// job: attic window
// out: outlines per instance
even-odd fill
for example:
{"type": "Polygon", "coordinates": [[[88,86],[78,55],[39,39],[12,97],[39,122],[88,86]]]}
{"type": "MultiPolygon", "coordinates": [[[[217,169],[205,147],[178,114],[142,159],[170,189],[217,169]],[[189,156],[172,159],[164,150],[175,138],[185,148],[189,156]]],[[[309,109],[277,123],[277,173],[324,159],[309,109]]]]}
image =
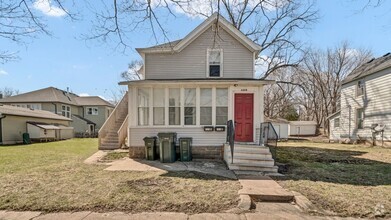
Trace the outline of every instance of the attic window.
{"type": "Polygon", "coordinates": [[[207,55],[207,59],[208,63],[207,70],[208,77],[221,77],[222,75],[222,68],[223,54],[222,49],[208,49],[207,55]]]}

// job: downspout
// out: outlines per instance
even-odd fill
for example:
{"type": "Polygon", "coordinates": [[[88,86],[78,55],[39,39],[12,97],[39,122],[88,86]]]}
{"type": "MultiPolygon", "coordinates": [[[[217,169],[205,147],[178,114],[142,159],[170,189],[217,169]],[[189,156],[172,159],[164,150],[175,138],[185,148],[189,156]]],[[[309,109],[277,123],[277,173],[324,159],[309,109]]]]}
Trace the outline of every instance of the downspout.
{"type": "Polygon", "coordinates": [[[55,114],[59,114],[57,112],[57,105],[56,104],[52,102],[51,104],[54,105],[55,114]]]}
{"type": "Polygon", "coordinates": [[[85,116],[85,109],[83,105],[82,107],[82,113],[83,117],[82,115],[83,119],[85,116]]]}

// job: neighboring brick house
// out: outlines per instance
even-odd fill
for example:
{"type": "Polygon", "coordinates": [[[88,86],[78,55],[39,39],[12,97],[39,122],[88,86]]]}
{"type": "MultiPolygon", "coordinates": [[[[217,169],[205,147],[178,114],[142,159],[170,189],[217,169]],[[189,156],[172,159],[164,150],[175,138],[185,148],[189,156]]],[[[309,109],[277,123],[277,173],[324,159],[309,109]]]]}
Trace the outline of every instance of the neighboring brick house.
{"type": "Polygon", "coordinates": [[[81,97],[68,91],[65,91],[52,87],[42,89],[0,99],[0,104],[4,104],[21,107],[49,111],[66,117],[72,119],[71,125],[74,129],[75,133],[95,133],[100,129],[115,107],[112,104],[97,96],[91,96],[81,97]]]}

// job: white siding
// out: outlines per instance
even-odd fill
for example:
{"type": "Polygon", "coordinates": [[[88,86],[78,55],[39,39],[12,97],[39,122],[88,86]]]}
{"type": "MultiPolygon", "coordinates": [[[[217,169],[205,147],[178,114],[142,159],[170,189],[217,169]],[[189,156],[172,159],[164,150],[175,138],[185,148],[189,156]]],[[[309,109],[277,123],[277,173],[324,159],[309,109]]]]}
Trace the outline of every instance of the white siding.
{"type": "MultiPolygon", "coordinates": [[[[356,97],[356,85],[357,81],[352,82],[342,86],[341,101],[340,138],[347,138],[358,139],[358,137],[363,138],[371,138],[372,136],[370,126],[373,124],[381,124],[386,125],[384,136],[385,140],[391,140],[391,69],[387,69],[371,75],[364,78],[365,92],[363,96],[356,97]],[[359,108],[364,108],[364,129],[357,129],[356,124],[356,110],[359,108]]],[[[379,134],[376,138],[380,138],[379,134]]]]}
{"type": "Polygon", "coordinates": [[[156,136],[160,132],[176,132],[178,138],[183,137],[193,137],[193,146],[221,146],[225,143],[226,139],[226,132],[206,132],[200,127],[190,128],[192,127],[180,127],[176,128],[129,128],[130,140],[130,146],[144,146],[143,138],[147,136],[156,136]]]}
{"type": "Polygon", "coordinates": [[[215,41],[214,31],[210,28],[202,34],[179,53],[169,54],[171,53],[151,54],[145,54],[145,79],[173,79],[206,78],[207,58],[207,49],[215,47],[216,48],[223,49],[223,78],[254,78],[254,70],[253,65],[254,57],[252,52],[250,51],[238,41],[221,28],[215,41]]]}
{"type": "Polygon", "coordinates": [[[338,140],[340,138],[341,134],[341,118],[340,114],[341,113],[337,114],[331,118],[329,120],[330,126],[330,130],[329,139],[332,140],[338,140]],[[340,120],[340,126],[338,127],[336,127],[334,126],[335,120],[336,119],[339,118],[340,120]]]}
{"type": "Polygon", "coordinates": [[[288,132],[289,128],[288,130],[289,125],[284,123],[280,123],[272,122],[272,124],[280,140],[281,139],[288,139],[288,132]]]}

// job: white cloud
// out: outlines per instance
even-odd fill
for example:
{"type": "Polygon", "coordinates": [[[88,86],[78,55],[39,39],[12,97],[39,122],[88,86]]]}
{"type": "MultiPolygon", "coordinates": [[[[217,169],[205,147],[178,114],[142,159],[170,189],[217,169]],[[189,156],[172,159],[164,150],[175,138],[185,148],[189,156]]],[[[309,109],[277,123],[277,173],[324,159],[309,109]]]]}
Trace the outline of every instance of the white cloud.
{"type": "Polygon", "coordinates": [[[61,17],[66,15],[66,12],[62,9],[53,5],[51,0],[36,0],[33,4],[34,8],[40,11],[46,15],[48,16],[55,17],[61,17]]]}
{"type": "Polygon", "coordinates": [[[9,73],[4,70],[0,69],[0,76],[3,75],[9,75],[7,74],[9,73]]]}
{"type": "Polygon", "coordinates": [[[88,93],[80,93],[79,96],[83,97],[90,96],[88,93]]]}

